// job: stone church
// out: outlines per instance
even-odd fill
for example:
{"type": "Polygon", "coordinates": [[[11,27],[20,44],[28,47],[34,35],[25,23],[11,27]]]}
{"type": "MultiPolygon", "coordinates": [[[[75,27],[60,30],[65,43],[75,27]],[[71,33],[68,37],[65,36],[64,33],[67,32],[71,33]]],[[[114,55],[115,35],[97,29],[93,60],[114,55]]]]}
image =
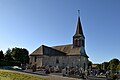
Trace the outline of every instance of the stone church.
{"type": "Polygon", "coordinates": [[[48,66],[54,66],[65,67],[69,66],[70,67],[74,67],[79,66],[77,67],[84,69],[82,70],[86,70],[88,67],[88,58],[89,58],[86,53],[85,48],[85,37],[83,33],[82,27],[80,19],[80,16],[78,16],[78,20],[76,28],[76,31],[73,37],[73,42],[72,44],[68,44],[55,46],[50,47],[45,45],[42,45],[30,54],[30,64],[32,65],[36,65],[37,67],[48,66]]]}

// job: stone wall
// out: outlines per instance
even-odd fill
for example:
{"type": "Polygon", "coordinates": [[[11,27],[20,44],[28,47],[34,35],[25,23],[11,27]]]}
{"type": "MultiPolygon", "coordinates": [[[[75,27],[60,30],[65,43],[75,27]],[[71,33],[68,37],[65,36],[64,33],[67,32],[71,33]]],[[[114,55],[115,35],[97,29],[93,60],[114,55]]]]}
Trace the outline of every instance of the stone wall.
{"type": "Polygon", "coordinates": [[[36,63],[36,67],[41,67],[42,66],[43,56],[30,56],[30,62],[31,66],[35,65],[36,63]],[[35,61],[35,59],[36,59],[36,60],[35,61]]]}
{"type": "Polygon", "coordinates": [[[83,56],[79,57],[81,56],[47,56],[43,55],[45,56],[38,56],[34,57],[36,56],[31,56],[30,60],[31,58],[30,63],[31,61],[32,65],[36,64],[37,67],[45,66],[49,65],[50,66],[57,66],[64,67],[69,66],[70,67],[74,67],[79,66],[77,67],[82,67],[83,71],[85,67],[86,70],[88,66],[88,58],[87,58],[83,56]],[[35,59],[36,57],[36,61],[35,59]]]}

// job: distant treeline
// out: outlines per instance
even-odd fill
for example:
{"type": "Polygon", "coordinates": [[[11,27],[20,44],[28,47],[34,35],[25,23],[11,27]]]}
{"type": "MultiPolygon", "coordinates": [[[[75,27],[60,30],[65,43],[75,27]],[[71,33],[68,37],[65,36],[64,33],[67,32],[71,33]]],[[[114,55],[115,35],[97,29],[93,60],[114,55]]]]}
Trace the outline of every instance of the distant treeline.
{"type": "Polygon", "coordinates": [[[0,66],[21,66],[21,64],[24,64],[29,63],[29,53],[27,49],[23,48],[18,48],[17,47],[10,49],[8,47],[8,49],[4,54],[2,50],[0,52],[0,66]]]}
{"type": "Polygon", "coordinates": [[[95,67],[99,70],[106,70],[119,71],[120,69],[120,60],[116,58],[111,59],[109,62],[104,62],[101,64],[97,64],[97,67],[95,67]]]}

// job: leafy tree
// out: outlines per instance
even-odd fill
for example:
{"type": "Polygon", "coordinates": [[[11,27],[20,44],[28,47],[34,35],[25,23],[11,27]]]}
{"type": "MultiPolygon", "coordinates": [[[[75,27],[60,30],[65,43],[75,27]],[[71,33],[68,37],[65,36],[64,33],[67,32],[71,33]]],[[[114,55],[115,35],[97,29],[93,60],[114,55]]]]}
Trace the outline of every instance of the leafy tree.
{"type": "Polygon", "coordinates": [[[4,59],[4,55],[2,49],[0,52],[0,60],[4,59]]]}
{"type": "Polygon", "coordinates": [[[92,62],[90,60],[88,63],[88,66],[92,66],[92,62]]]}
{"type": "Polygon", "coordinates": [[[88,61],[88,69],[91,68],[92,68],[92,62],[90,61],[88,61]]]}
{"type": "Polygon", "coordinates": [[[102,65],[101,64],[97,64],[97,68],[98,70],[102,70],[102,65]]]}
{"type": "Polygon", "coordinates": [[[30,62],[29,61],[29,54],[28,50],[23,48],[18,48],[16,47],[12,49],[12,56],[14,60],[19,61],[23,64],[30,62]]]}
{"type": "Polygon", "coordinates": [[[103,62],[102,64],[102,68],[103,70],[107,70],[108,65],[109,67],[109,62],[103,62]]]}
{"type": "Polygon", "coordinates": [[[119,65],[119,60],[115,58],[113,59],[109,62],[109,64],[108,69],[114,71],[112,70],[116,70],[118,63],[119,65]]]}
{"type": "Polygon", "coordinates": [[[117,66],[117,70],[120,70],[120,62],[117,66]]]}
{"type": "Polygon", "coordinates": [[[11,49],[9,47],[5,54],[5,60],[12,61],[10,60],[14,60],[13,59],[11,55],[11,49]]]}

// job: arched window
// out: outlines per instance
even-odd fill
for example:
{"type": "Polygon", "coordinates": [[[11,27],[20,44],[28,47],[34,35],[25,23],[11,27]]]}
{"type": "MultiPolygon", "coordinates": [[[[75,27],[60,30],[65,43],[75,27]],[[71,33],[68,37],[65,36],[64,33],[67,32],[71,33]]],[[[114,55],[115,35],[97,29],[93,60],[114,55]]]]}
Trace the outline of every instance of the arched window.
{"type": "Polygon", "coordinates": [[[37,57],[35,55],[34,62],[38,61],[37,60],[37,57]]]}
{"type": "Polygon", "coordinates": [[[76,44],[74,45],[78,46],[78,40],[76,38],[76,44]]]}
{"type": "Polygon", "coordinates": [[[76,46],[76,39],[74,39],[74,46],[76,46]]]}
{"type": "Polygon", "coordinates": [[[77,46],[80,47],[80,39],[78,39],[78,43],[77,46]]]}
{"type": "Polygon", "coordinates": [[[74,46],[77,46],[77,42],[78,44],[77,39],[74,39],[74,44],[73,42],[74,46]]]}

